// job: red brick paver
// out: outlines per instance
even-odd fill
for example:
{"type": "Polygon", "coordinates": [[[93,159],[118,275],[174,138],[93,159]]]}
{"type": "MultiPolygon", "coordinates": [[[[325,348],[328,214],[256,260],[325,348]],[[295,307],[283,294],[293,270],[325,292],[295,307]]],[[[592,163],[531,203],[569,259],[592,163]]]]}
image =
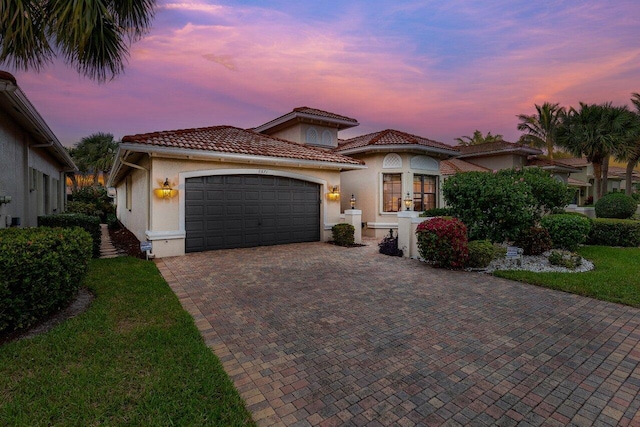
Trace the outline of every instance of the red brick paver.
{"type": "Polygon", "coordinates": [[[156,261],[161,272],[193,317],[206,343],[220,359],[259,425],[309,426],[358,425],[601,425],[640,425],[640,310],[479,274],[433,269],[417,261],[378,255],[374,241],[368,247],[344,248],[318,243],[207,252],[156,261]]]}

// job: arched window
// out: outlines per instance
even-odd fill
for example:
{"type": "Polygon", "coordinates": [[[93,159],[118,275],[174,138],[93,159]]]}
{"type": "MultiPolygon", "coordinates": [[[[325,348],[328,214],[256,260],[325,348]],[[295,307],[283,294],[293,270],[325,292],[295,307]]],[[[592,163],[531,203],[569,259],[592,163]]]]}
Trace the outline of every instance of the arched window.
{"type": "Polygon", "coordinates": [[[383,160],[383,165],[381,166],[385,169],[403,168],[402,167],[402,160],[401,156],[395,153],[388,153],[383,160]]]}
{"type": "Polygon", "coordinates": [[[306,143],[311,144],[317,145],[318,143],[318,133],[315,128],[311,127],[310,126],[307,130],[306,135],[306,143]]]}
{"type": "Polygon", "coordinates": [[[322,134],[322,144],[326,146],[332,146],[333,144],[333,138],[330,131],[328,130],[324,130],[322,134]]]}

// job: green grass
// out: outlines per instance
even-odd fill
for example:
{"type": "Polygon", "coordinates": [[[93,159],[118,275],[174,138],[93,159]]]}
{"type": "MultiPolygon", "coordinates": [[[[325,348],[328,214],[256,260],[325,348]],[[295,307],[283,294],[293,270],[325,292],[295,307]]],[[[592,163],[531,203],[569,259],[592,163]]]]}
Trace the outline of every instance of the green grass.
{"type": "Polygon", "coordinates": [[[217,358],[204,344],[191,317],[183,309],[153,263],[126,257],[92,261],[85,283],[97,296],[88,311],[35,338],[10,343],[0,347],[0,425],[22,426],[77,425],[170,425],[189,426],[217,425],[229,426],[254,424],[241,399],[217,358]]]}
{"type": "Polygon", "coordinates": [[[589,272],[579,273],[537,273],[526,271],[498,271],[493,274],[497,276],[581,295],[592,297],[597,299],[619,303],[636,307],[640,307],[640,248],[616,248],[601,246],[585,246],[576,251],[585,258],[594,263],[595,269],[589,272]]]}

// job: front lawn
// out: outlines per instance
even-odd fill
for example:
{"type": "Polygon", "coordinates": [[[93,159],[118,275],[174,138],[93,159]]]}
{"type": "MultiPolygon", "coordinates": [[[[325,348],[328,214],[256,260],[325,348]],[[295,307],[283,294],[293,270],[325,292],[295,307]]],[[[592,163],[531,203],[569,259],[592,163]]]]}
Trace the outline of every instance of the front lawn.
{"type": "Polygon", "coordinates": [[[87,312],[60,325],[51,331],[35,338],[9,343],[0,347],[0,425],[22,426],[57,425],[223,425],[227,426],[254,425],[241,399],[217,358],[204,344],[192,319],[183,309],[153,263],[126,257],[112,259],[92,260],[85,285],[98,295],[87,312]]]}
{"type": "Polygon", "coordinates": [[[494,275],[505,278],[565,291],[602,300],[625,304],[636,307],[640,307],[640,248],[615,248],[603,246],[583,246],[577,251],[580,255],[594,263],[595,269],[589,272],[579,273],[538,273],[527,271],[495,271],[494,275]]]}

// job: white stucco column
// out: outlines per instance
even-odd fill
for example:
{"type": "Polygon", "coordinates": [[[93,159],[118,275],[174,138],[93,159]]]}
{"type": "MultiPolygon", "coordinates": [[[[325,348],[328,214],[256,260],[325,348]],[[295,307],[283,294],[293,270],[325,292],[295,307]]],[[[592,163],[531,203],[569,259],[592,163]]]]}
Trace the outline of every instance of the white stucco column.
{"type": "Polygon", "coordinates": [[[362,210],[354,209],[349,209],[344,211],[345,215],[345,222],[354,226],[354,243],[358,244],[362,244],[362,210]]]}
{"type": "Polygon", "coordinates": [[[414,228],[412,224],[414,218],[419,218],[419,212],[411,211],[400,211],[398,214],[398,248],[403,250],[403,257],[412,257],[411,250],[414,245],[413,242],[416,238],[413,234],[413,230],[414,228]]]}

